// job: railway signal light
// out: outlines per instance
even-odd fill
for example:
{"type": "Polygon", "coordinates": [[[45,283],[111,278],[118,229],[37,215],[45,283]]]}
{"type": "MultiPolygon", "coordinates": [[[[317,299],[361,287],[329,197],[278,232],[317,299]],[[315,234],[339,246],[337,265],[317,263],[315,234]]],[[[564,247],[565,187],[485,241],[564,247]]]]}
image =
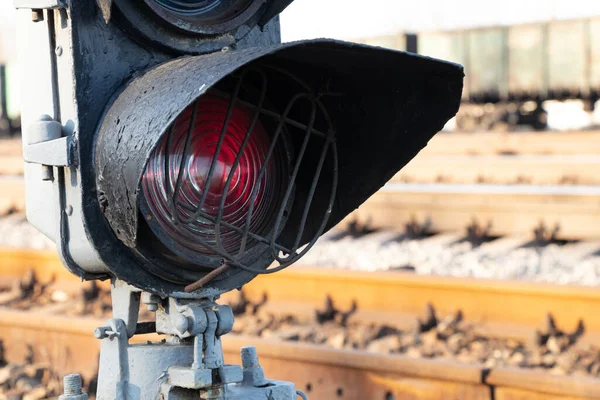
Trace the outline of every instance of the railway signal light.
{"type": "Polygon", "coordinates": [[[242,350],[243,367],[224,364],[220,337],[233,329],[232,309],[215,303],[216,296],[242,286],[259,274],[279,271],[302,257],[321,235],[367,199],[412,158],[458,109],[463,75],[461,67],[413,55],[331,40],[319,40],[280,44],[277,15],[291,0],[215,0],[193,1],[145,0],[97,0],[97,8],[85,1],[15,0],[17,7],[31,9],[20,15],[29,45],[23,49],[25,83],[24,149],[28,220],[56,241],[64,265],[83,279],[112,278],[113,318],[94,332],[101,343],[98,399],[187,398],[292,400],[304,395],[288,382],[266,381],[253,347],[242,350]],[[170,336],[168,342],[129,346],[128,337],[153,331],[170,336]],[[137,324],[140,301],[157,315],[154,323],[137,324]]]}
{"type": "Polygon", "coordinates": [[[292,264],[308,251],[319,237],[355,209],[404,166],[458,110],[463,72],[459,66],[409,54],[332,40],[317,40],[280,44],[277,14],[292,1],[238,0],[175,1],[163,0],[97,0],[97,7],[77,2],[50,1],[48,10],[34,7],[33,2],[16,0],[17,7],[36,9],[35,18],[23,24],[31,36],[54,47],[52,54],[31,47],[22,51],[32,66],[47,62],[50,74],[40,78],[29,75],[24,87],[50,86],[50,96],[36,108],[24,111],[28,219],[56,241],[66,267],[84,279],[115,277],[160,296],[205,296],[239,288],[260,273],[271,273],[292,264]],[[60,138],[50,134],[59,122],[62,127],[60,138]],[[52,116],[34,121],[41,113],[52,116]]]}

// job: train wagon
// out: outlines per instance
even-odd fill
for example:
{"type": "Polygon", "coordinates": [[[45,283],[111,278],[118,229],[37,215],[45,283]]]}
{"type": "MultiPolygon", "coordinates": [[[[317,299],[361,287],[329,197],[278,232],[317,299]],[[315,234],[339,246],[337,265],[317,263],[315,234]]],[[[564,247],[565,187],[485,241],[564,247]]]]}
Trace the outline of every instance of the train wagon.
{"type": "Polygon", "coordinates": [[[559,100],[577,98],[591,103],[596,101],[600,92],[600,18],[578,20],[556,21],[545,23],[474,29],[450,32],[420,33],[418,39],[418,52],[422,54],[437,57],[443,56],[465,65],[468,85],[464,89],[463,99],[474,103],[508,101],[540,101],[554,99],[559,100]]]}
{"type": "Polygon", "coordinates": [[[472,126],[487,128],[498,122],[512,124],[529,124],[539,129],[545,128],[547,115],[543,107],[543,101],[575,99],[583,100],[587,111],[593,111],[596,102],[600,97],[600,17],[508,26],[499,26],[449,31],[422,32],[417,35],[416,46],[408,48],[406,34],[376,38],[363,39],[363,42],[417,52],[424,55],[454,61],[465,66],[466,76],[463,94],[463,108],[457,120],[459,128],[467,129],[472,126]]]}

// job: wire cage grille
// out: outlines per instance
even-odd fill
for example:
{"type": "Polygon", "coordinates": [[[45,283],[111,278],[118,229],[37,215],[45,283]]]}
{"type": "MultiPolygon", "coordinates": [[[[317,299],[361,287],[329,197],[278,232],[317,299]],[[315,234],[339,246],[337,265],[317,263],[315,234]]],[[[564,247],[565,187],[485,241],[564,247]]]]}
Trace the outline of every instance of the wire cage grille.
{"type": "Polygon", "coordinates": [[[333,93],[318,93],[296,75],[283,68],[265,64],[248,66],[230,77],[227,83],[211,89],[188,107],[170,127],[148,163],[142,183],[145,219],[159,238],[171,234],[170,249],[179,254],[199,253],[220,259],[220,263],[256,274],[273,273],[290,265],[306,254],[326,228],[336,195],[338,176],[338,158],[334,128],[322,100],[333,93]],[[268,250],[278,265],[265,269],[252,267],[248,254],[257,249],[262,253],[268,250]],[[320,223],[307,231],[307,224],[313,224],[316,217],[320,223]],[[202,174],[193,173],[199,162],[202,168],[202,174]],[[198,148],[210,155],[198,158],[198,148]],[[288,89],[281,91],[282,81],[288,89]],[[204,144],[194,147],[198,140],[204,144]]]}

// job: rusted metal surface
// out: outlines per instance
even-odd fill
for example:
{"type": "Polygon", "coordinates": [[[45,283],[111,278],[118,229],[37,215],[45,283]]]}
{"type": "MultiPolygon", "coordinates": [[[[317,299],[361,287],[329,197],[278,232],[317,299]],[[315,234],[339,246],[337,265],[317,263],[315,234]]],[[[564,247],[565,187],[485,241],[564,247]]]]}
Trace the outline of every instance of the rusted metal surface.
{"type": "Polygon", "coordinates": [[[482,384],[482,372],[478,368],[450,363],[416,360],[395,356],[379,356],[368,353],[333,350],[322,347],[258,340],[252,338],[231,336],[224,339],[225,360],[235,360],[237,356],[237,349],[245,343],[252,342],[257,348],[261,363],[267,375],[276,379],[291,380],[311,398],[316,400],[337,398],[360,399],[386,399],[386,395],[390,393],[400,399],[437,399],[450,398],[473,399],[489,399],[489,389],[482,384]]]}
{"type": "MultiPolygon", "coordinates": [[[[578,399],[593,398],[599,394],[600,381],[579,376],[563,377],[519,370],[479,367],[436,360],[413,359],[408,357],[333,349],[317,346],[228,335],[225,339],[225,353],[230,362],[238,362],[240,347],[250,343],[258,345],[262,363],[269,377],[296,382],[299,388],[307,390],[312,399],[329,399],[343,392],[343,398],[360,399],[387,399],[390,394],[400,398],[423,398],[427,399],[458,398],[486,399],[491,398],[518,399],[529,394],[534,398],[578,399]]],[[[347,310],[356,300],[357,308],[348,321],[384,321],[392,325],[402,316],[419,315],[424,301],[432,301],[441,310],[461,309],[468,320],[477,315],[483,321],[500,323],[508,317],[512,322],[519,322],[526,326],[540,326],[539,316],[545,310],[552,309],[563,327],[571,334],[568,315],[584,313],[586,335],[597,335],[599,325],[594,315],[600,295],[593,289],[563,287],[413,276],[392,273],[370,274],[363,273],[308,270],[299,268],[270,276],[261,277],[246,288],[249,297],[260,298],[267,292],[268,303],[280,303],[287,313],[300,309],[296,305],[306,304],[319,310],[325,293],[333,293],[337,309],[347,310]]],[[[26,343],[36,343],[35,352],[43,360],[52,360],[59,371],[70,372],[77,370],[88,376],[95,375],[99,342],[92,337],[93,329],[103,324],[102,319],[47,315],[47,311],[16,312],[0,308],[0,337],[7,345],[7,358],[20,361],[31,352],[26,343]]],[[[563,334],[552,322],[539,334],[547,337],[544,347],[552,348],[548,338],[554,338],[558,347],[563,334]]],[[[157,340],[156,335],[141,335],[136,340],[157,340]]],[[[431,315],[421,321],[425,330],[431,315]]]]}
{"type": "Polygon", "coordinates": [[[494,389],[494,399],[497,400],[578,400],[582,397],[571,395],[560,395],[545,393],[541,393],[533,391],[528,390],[505,387],[501,386],[494,389]]]}
{"type": "MultiPolygon", "coordinates": [[[[408,318],[414,321],[414,316],[421,314],[425,304],[431,303],[441,315],[450,314],[460,309],[469,320],[486,322],[492,327],[502,324],[508,331],[508,327],[525,327],[530,334],[543,323],[545,316],[551,313],[566,331],[575,330],[580,319],[585,320],[586,334],[583,339],[591,338],[600,331],[600,317],[596,311],[600,306],[600,294],[596,289],[576,286],[560,286],[545,284],[414,275],[395,272],[384,272],[372,273],[352,271],[341,271],[304,267],[297,267],[272,275],[259,277],[243,288],[248,299],[259,302],[266,293],[269,302],[310,309],[321,308],[325,298],[328,294],[339,309],[350,309],[355,301],[358,308],[355,318],[366,320],[400,320],[408,318]]],[[[0,275],[6,280],[19,278],[30,268],[34,267],[40,280],[46,281],[56,274],[58,281],[77,282],[62,266],[56,256],[49,252],[35,252],[8,250],[0,250],[0,275]]]]}
{"type": "MultiPolygon", "coordinates": [[[[583,377],[573,377],[569,378],[557,376],[550,377],[544,374],[537,372],[524,371],[515,369],[501,369],[492,369],[486,377],[485,382],[496,387],[497,392],[501,392],[506,389],[518,389],[527,391],[530,393],[543,393],[551,398],[551,396],[565,396],[569,399],[588,398],[600,398],[599,380],[583,377]]],[[[513,399],[517,399],[520,397],[508,397],[509,390],[505,395],[496,398],[513,399]]]]}
{"type": "MultiPolygon", "coordinates": [[[[489,399],[489,389],[481,384],[481,371],[477,368],[448,363],[417,361],[404,358],[330,350],[319,347],[276,342],[232,335],[227,335],[223,342],[226,362],[239,363],[239,350],[250,343],[257,346],[261,364],[265,369],[266,374],[271,378],[295,382],[299,388],[306,391],[313,400],[327,400],[338,397],[353,399],[385,399],[388,392],[402,398],[437,399],[444,398],[489,399]]],[[[93,328],[102,324],[101,320],[42,318],[36,315],[16,315],[0,310],[0,325],[8,351],[7,358],[22,360],[28,350],[24,344],[34,342],[40,351],[45,351],[56,360],[56,370],[60,372],[78,370],[86,377],[93,376],[96,372],[100,342],[92,336],[93,328]],[[30,318],[34,321],[23,321],[30,318]]],[[[147,335],[144,340],[157,340],[156,335],[147,335]]]]}
{"type": "Polygon", "coordinates": [[[347,309],[356,301],[360,314],[378,313],[382,320],[398,318],[402,315],[420,315],[425,304],[432,303],[440,314],[449,314],[460,308],[467,319],[537,328],[548,313],[552,313],[566,330],[575,330],[580,319],[584,319],[587,333],[600,332],[600,318],[596,318],[596,311],[600,305],[600,293],[592,288],[498,281],[413,275],[389,272],[373,273],[311,269],[303,267],[266,277],[259,277],[244,289],[249,298],[261,298],[266,292],[270,301],[293,302],[321,307],[325,293],[329,294],[340,308],[347,309]]]}
{"type": "Polygon", "coordinates": [[[453,360],[465,364],[477,365],[487,368],[512,367],[546,372],[555,375],[567,375],[600,377],[599,347],[583,343],[581,339],[586,330],[583,320],[574,331],[564,331],[552,316],[548,316],[544,327],[521,337],[514,338],[504,329],[485,330],[481,323],[475,323],[460,310],[449,315],[440,314],[428,303],[424,314],[400,319],[395,315],[370,319],[364,317],[358,308],[340,309],[328,298],[324,308],[305,310],[291,304],[272,303],[268,301],[256,303],[247,302],[241,311],[239,302],[229,303],[236,312],[236,324],[232,332],[249,336],[328,346],[337,349],[363,350],[380,354],[395,354],[417,359],[453,360]]]}
{"type": "MultiPolygon", "coordinates": [[[[463,364],[476,364],[486,368],[510,366],[564,375],[600,376],[600,360],[598,356],[598,347],[585,342],[581,339],[587,329],[583,320],[572,330],[564,330],[562,324],[549,315],[540,330],[523,329],[523,333],[512,332],[504,327],[472,319],[459,308],[451,314],[440,313],[428,302],[424,314],[393,313],[389,312],[376,313],[360,309],[355,301],[349,308],[342,308],[329,296],[325,297],[324,307],[281,301],[269,301],[268,294],[257,300],[249,300],[243,291],[231,296],[227,296],[222,300],[233,309],[237,322],[232,332],[249,336],[323,345],[337,349],[365,350],[381,354],[397,354],[419,359],[455,360],[463,364]]],[[[0,306],[20,311],[29,310],[51,314],[108,318],[111,314],[110,291],[91,282],[83,287],[71,284],[67,286],[39,281],[32,270],[26,276],[13,284],[13,290],[1,291],[7,287],[0,284],[0,306]]],[[[154,316],[143,308],[139,318],[150,321],[154,316]]],[[[154,323],[146,322],[144,327],[153,329],[154,323]]],[[[139,334],[153,330],[138,329],[139,334]]]]}

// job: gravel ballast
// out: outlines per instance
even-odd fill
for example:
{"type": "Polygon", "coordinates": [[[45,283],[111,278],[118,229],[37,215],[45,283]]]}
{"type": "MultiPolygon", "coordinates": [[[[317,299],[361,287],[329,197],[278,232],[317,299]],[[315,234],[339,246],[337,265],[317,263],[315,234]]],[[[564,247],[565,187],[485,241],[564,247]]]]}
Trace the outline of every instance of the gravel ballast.
{"type": "Polygon", "coordinates": [[[350,236],[334,241],[330,235],[320,239],[310,252],[299,261],[298,265],[315,266],[342,269],[369,271],[383,271],[396,269],[414,272],[421,275],[428,275],[533,281],[560,284],[571,284],[595,286],[600,284],[600,254],[595,254],[579,259],[571,257],[569,250],[575,243],[560,244],[552,243],[539,246],[530,245],[513,249],[497,254],[485,250],[493,245],[493,241],[477,245],[476,242],[457,239],[453,242],[438,243],[434,240],[405,238],[397,240],[384,237],[380,234],[376,233],[356,238],[350,236]]]}

